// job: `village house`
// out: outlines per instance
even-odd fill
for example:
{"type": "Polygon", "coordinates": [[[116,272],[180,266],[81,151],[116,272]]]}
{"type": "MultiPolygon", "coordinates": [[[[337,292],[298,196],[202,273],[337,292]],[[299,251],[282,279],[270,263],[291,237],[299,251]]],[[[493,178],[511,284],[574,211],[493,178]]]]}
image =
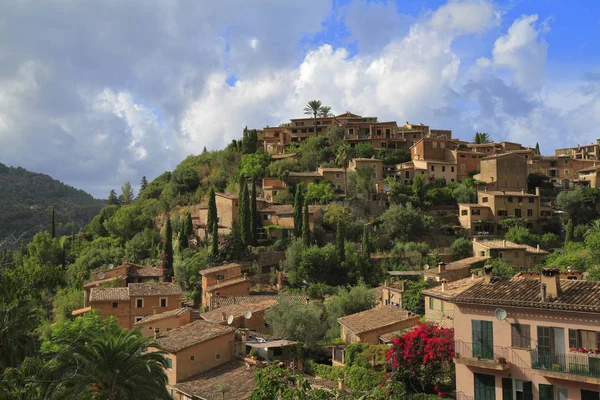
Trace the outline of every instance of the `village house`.
{"type": "Polygon", "coordinates": [[[248,278],[242,275],[242,264],[232,263],[206,269],[200,271],[202,292],[202,307],[206,310],[210,310],[211,299],[215,297],[226,296],[249,296],[251,283],[248,278]]]}
{"type": "Polygon", "coordinates": [[[429,282],[454,281],[469,277],[472,269],[481,268],[490,257],[488,256],[474,256],[455,261],[448,263],[440,262],[437,267],[431,268],[424,271],[424,279],[429,282]]]}
{"type": "MultiPolygon", "coordinates": [[[[294,229],[294,210],[292,205],[272,205],[268,207],[260,210],[259,209],[258,213],[262,222],[263,229],[268,233],[268,237],[272,239],[283,237],[285,235],[290,236],[294,229]]],[[[317,205],[309,205],[308,209],[309,217],[309,227],[312,232],[316,226],[320,226],[323,215],[323,206],[317,205]]]]}
{"type": "Polygon", "coordinates": [[[178,283],[152,282],[154,283],[132,283],[125,287],[107,288],[99,287],[91,288],[87,304],[83,308],[72,312],[73,316],[81,315],[95,309],[104,317],[114,316],[118,321],[121,328],[130,329],[138,322],[148,316],[180,308],[182,291],[178,283]]]}
{"type": "Polygon", "coordinates": [[[569,148],[557,149],[555,151],[555,156],[563,156],[565,155],[577,160],[600,160],[600,139],[597,139],[595,143],[591,143],[587,145],[578,145],[574,147],[569,148]]]}
{"type": "Polygon", "coordinates": [[[228,296],[212,297],[211,306],[210,310],[213,310],[234,305],[263,303],[270,301],[297,301],[304,304],[309,304],[310,298],[304,295],[297,295],[281,294],[279,295],[257,295],[235,296],[228,296]]]}
{"type": "Polygon", "coordinates": [[[285,182],[277,178],[272,178],[266,177],[262,179],[262,183],[263,197],[266,202],[272,204],[277,202],[277,197],[279,194],[287,192],[287,186],[285,182]]]}
{"type": "Polygon", "coordinates": [[[600,188],[600,175],[598,172],[600,169],[600,165],[596,166],[594,165],[577,171],[578,177],[574,183],[580,186],[592,188],[600,188]]]}
{"type": "Polygon", "coordinates": [[[230,326],[238,329],[242,328],[258,332],[270,333],[271,329],[266,323],[265,318],[265,311],[278,302],[274,298],[257,303],[240,303],[222,307],[204,313],[200,315],[201,319],[210,322],[230,326]]]}
{"type": "MultiPolygon", "coordinates": [[[[483,278],[467,279],[463,288],[456,293],[448,293],[445,302],[453,304],[452,315],[455,339],[456,391],[467,398],[482,400],[503,399],[536,399],[587,400],[600,398],[600,331],[600,281],[562,280],[557,269],[543,269],[539,279],[493,277],[489,267],[483,278]]],[[[429,289],[425,294],[434,297],[429,289]]]]}
{"type": "MultiPolygon", "coordinates": [[[[217,209],[218,233],[221,234],[229,234],[234,222],[238,223],[238,196],[236,195],[224,193],[215,193],[215,201],[217,209]]],[[[201,227],[206,227],[208,216],[208,205],[199,209],[197,218],[201,227]]],[[[196,218],[196,215],[192,216],[196,218]]]]}
{"type": "Polygon", "coordinates": [[[563,188],[567,189],[572,188],[574,184],[578,184],[579,179],[581,178],[580,171],[592,168],[597,164],[600,166],[600,162],[593,160],[572,158],[566,155],[560,156],[541,156],[528,161],[528,173],[540,173],[549,177],[550,182],[563,188]]]}
{"type": "Polygon", "coordinates": [[[535,248],[531,246],[518,244],[505,240],[480,240],[473,238],[473,254],[478,257],[494,259],[498,258],[505,261],[517,271],[524,271],[532,269],[537,266],[543,264],[548,252],[539,248],[539,245],[535,248]]]}
{"type": "Polygon", "coordinates": [[[425,290],[420,293],[424,296],[425,312],[424,318],[428,322],[434,323],[443,328],[454,328],[453,312],[454,306],[451,300],[457,294],[470,287],[475,283],[483,279],[472,273],[471,277],[449,282],[441,280],[441,284],[425,290]]]}
{"type": "Polygon", "coordinates": [[[400,308],[394,305],[387,305],[343,317],[338,319],[340,326],[340,336],[345,343],[348,344],[361,342],[366,343],[376,344],[380,343],[380,336],[386,334],[402,330],[416,325],[419,317],[406,310],[400,308]]]}
{"type": "Polygon", "coordinates": [[[487,191],[516,191],[527,190],[527,159],[515,153],[510,153],[504,153],[491,156],[480,159],[480,173],[474,177],[485,184],[487,191]]]}
{"type": "Polygon", "coordinates": [[[175,329],[188,324],[191,322],[191,309],[187,307],[183,307],[168,311],[157,313],[143,318],[134,324],[134,328],[139,327],[143,336],[147,337],[151,337],[161,333],[175,329]]]}

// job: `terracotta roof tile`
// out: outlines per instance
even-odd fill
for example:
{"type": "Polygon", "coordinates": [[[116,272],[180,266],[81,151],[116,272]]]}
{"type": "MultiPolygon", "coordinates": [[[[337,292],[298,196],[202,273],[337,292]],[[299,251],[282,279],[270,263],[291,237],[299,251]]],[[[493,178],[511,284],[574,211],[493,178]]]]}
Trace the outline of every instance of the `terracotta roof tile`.
{"type": "Polygon", "coordinates": [[[307,172],[289,172],[289,177],[321,177],[321,175],[316,171],[311,171],[307,172]]]}
{"type": "Polygon", "coordinates": [[[198,320],[191,323],[164,333],[158,337],[155,341],[162,349],[170,353],[174,353],[195,345],[209,340],[235,331],[234,328],[222,325],[212,323],[201,320],[198,320]]]}
{"type": "Polygon", "coordinates": [[[130,269],[128,273],[128,276],[133,277],[161,277],[163,276],[163,272],[161,268],[149,267],[144,267],[142,268],[130,269]]]}
{"type": "Polygon", "coordinates": [[[184,307],[148,316],[137,322],[133,325],[138,325],[160,320],[171,317],[179,317],[184,315],[190,312],[192,308],[184,307]]]}
{"type": "Polygon", "coordinates": [[[245,277],[239,277],[237,278],[225,280],[213,285],[209,286],[204,290],[208,291],[211,291],[238,284],[244,282],[249,282],[249,278],[245,277]]]}
{"type": "Polygon", "coordinates": [[[338,319],[338,322],[343,325],[356,334],[374,330],[412,317],[412,313],[406,310],[390,305],[376,308],[358,313],[349,315],[338,319]]]}
{"type": "Polygon", "coordinates": [[[518,244],[510,241],[504,240],[485,240],[481,241],[474,242],[476,243],[490,249],[525,249],[527,253],[542,254],[548,254],[548,252],[544,250],[535,248],[531,246],[523,244],[518,244]]]}
{"type": "Polygon", "coordinates": [[[231,305],[236,304],[249,304],[260,303],[265,301],[274,300],[278,302],[281,301],[299,301],[304,303],[308,303],[310,299],[306,296],[300,295],[254,295],[252,296],[235,296],[227,297],[223,296],[219,297],[215,297],[211,299],[213,309],[217,309],[231,305]]]}
{"type": "Polygon", "coordinates": [[[121,287],[119,288],[92,288],[90,294],[90,302],[111,301],[129,301],[129,289],[125,287],[121,287]]]}
{"type": "MultiPolygon", "coordinates": [[[[487,256],[477,256],[475,257],[471,257],[459,260],[449,263],[445,265],[445,271],[460,270],[460,269],[471,268],[475,265],[487,260],[491,257],[487,256]]],[[[432,268],[424,272],[425,275],[438,274],[439,268],[432,268]]]]}
{"type": "Polygon", "coordinates": [[[188,395],[207,400],[221,400],[223,395],[220,389],[222,384],[228,387],[227,398],[231,399],[246,400],[250,398],[255,388],[254,370],[246,367],[245,363],[235,360],[212,369],[206,372],[191,378],[174,386],[175,389],[188,395]]]}
{"type": "Polygon", "coordinates": [[[128,286],[130,297],[148,296],[162,296],[181,295],[182,293],[181,287],[177,283],[163,282],[151,282],[147,283],[132,283],[128,286]]]}
{"type": "Polygon", "coordinates": [[[438,298],[446,299],[450,299],[459,294],[465,290],[478,283],[484,280],[482,277],[469,277],[457,281],[447,282],[445,286],[445,290],[442,290],[442,285],[437,286],[429,289],[423,290],[421,293],[424,295],[432,296],[438,298]]]}
{"type": "Polygon", "coordinates": [[[486,194],[493,196],[504,196],[523,197],[539,197],[539,196],[525,192],[524,193],[520,191],[479,191],[479,193],[486,194]]]}
{"type": "MultiPolygon", "coordinates": [[[[293,205],[273,205],[258,211],[264,213],[273,213],[281,215],[289,215],[293,214],[293,205]]],[[[317,212],[322,210],[323,206],[319,205],[309,205],[309,214],[317,212]]]]}
{"type": "Polygon", "coordinates": [[[200,271],[200,275],[204,275],[213,273],[227,270],[232,268],[241,267],[241,264],[235,263],[228,263],[230,264],[225,264],[223,265],[205,269],[200,271]]]}
{"type": "Polygon", "coordinates": [[[201,314],[200,317],[207,321],[215,323],[223,323],[223,314],[226,314],[226,316],[233,315],[234,318],[239,318],[244,316],[248,311],[255,312],[266,310],[278,302],[273,299],[269,300],[266,300],[262,302],[256,303],[235,304],[223,307],[201,314]]]}

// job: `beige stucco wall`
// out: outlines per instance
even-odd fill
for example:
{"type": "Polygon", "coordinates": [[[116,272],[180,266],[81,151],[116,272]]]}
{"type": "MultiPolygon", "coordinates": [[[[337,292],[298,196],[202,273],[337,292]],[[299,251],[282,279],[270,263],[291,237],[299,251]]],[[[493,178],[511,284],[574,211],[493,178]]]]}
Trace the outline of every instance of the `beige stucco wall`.
{"type": "Polygon", "coordinates": [[[202,302],[203,307],[209,307],[211,303],[211,299],[214,294],[219,291],[220,296],[246,296],[250,295],[250,288],[251,284],[249,280],[245,280],[235,284],[220,288],[218,290],[211,292],[207,291],[203,291],[202,302]]]}
{"type": "Polygon", "coordinates": [[[424,296],[425,306],[425,321],[434,323],[443,328],[453,328],[454,324],[453,314],[454,312],[454,306],[452,303],[439,299],[428,296],[424,296]],[[433,302],[429,302],[431,298],[433,302]]]}
{"type": "Polygon", "coordinates": [[[144,337],[150,337],[154,336],[154,331],[157,327],[159,330],[159,334],[186,325],[190,322],[190,314],[189,312],[184,315],[179,317],[174,316],[166,318],[159,320],[136,325],[140,327],[141,332],[144,337]]]}
{"type": "Polygon", "coordinates": [[[390,325],[356,335],[343,325],[341,325],[340,336],[344,342],[348,344],[353,343],[361,342],[375,344],[379,344],[379,337],[384,334],[407,328],[415,325],[418,321],[419,316],[414,316],[390,325]]]}
{"type": "Polygon", "coordinates": [[[512,154],[496,158],[480,160],[480,178],[486,185],[489,190],[514,190],[518,191],[523,189],[527,190],[527,159],[518,155],[512,154]]]}
{"type": "Polygon", "coordinates": [[[130,304],[131,315],[129,328],[131,328],[135,322],[136,317],[145,317],[154,314],[154,309],[158,313],[164,312],[176,309],[181,307],[181,296],[145,296],[141,297],[131,297],[130,304]],[[160,298],[167,298],[167,307],[160,307],[160,298]],[[136,307],[137,299],[143,299],[143,308],[138,308],[136,307]]]}
{"type": "Polygon", "coordinates": [[[215,284],[219,281],[221,282],[227,280],[236,278],[241,276],[241,265],[237,264],[232,264],[231,267],[224,270],[208,273],[202,275],[202,288],[206,289],[207,287],[215,284]],[[217,279],[218,275],[223,277],[221,279],[217,279]]]}
{"type": "Polygon", "coordinates": [[[99,311],[100,315],[104,317],[114,316],[118,321],[121,328],[131,329],[131,325],[130,300],[125,301],[111,302],[94,302],[90,304],[91,308],[99,311]],[[117,308],[113,308],[112,305],[113,303],[117,303],[117,308]]]}
{"type": "Polygon", "coordinates": [[[539,398],[538,388],[540,384],[548,384],[568,388],[568,400],[580,400],[580,389],[599,391],[600,385],[581,382],[582,378],[571,374],[572,381],[557,379],[548,379],[541,375],[540,371],[530,368],[531,360],[529,352],[524,349],[512,349],[511,344],[511,323],[529,324],[532,340],[531,345],[535,348],[537,337],[537,326],[554,327],[561,327],[565,329],[565,349],[569,354],[568,337],[568,329],[598,330],[600,323],[600,316],[585,314],[546,311],[537,309],[517,309],[504,307],[508,316],[505,321],[499,321],[494,318],[495,307],[479,306],[455,305],[454,310],[454,319],[455,339],[468,343],[472,343],[471,320],[484,320],[493,322],[493,345],[508,348],[508,353],[507,361],[511,363],[509,370],[503,371],[470,367],[460,364],[456,364],[456,390],[467,396],[474,396],[474,386],[473,373],[481,373],[496,376],[496,399],[502,399],[501,377],[510,377],[514,379],[533,382],[534,400],[539,398]]]}
{"type": "Polygon", "coordinates": [[[535,196],[526,196],[525,192],[523,196],[513,195],[493,195],[485,191],[478,191],[478,204],[490,207],[492,214],[497,221],[506,218],[505,216],[498,216],[498,210],[506,210],[508,216],[515,216],[515,209],[521,209],[521,218],[530,221],[537,221],[540,217],[540,198],[535,196]],[[528,215],[528,210],[531,210],[531,216],[528,215]],[[510,196],[512,198],[512,202],[508,202],[510,196]],[[529,202],[531,198],[533,202],[529,202]],[[485,200],[487,197],[487,203],[485,200]]]}

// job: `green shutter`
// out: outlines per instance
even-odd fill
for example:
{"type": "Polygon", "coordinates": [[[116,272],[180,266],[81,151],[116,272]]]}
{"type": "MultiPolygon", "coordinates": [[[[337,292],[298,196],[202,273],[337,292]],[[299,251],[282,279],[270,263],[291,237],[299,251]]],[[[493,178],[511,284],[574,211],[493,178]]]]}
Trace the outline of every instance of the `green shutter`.
{"type": "Polygon", "coordinates": [[[513,400],[513,380],[510,378],[502,378],[502,399],[505,400],[513,400]]]}
{"type": "Polygon", "coordinates": [[[523,399],[526,400],[533,400],[533,383],[529,381],[527,382],[523,382],[523,392],[524,394],[523,399]]]}
{"type": "Polygon", "coordinates": [[[481,374],[474,373],[474,388],[475,400],[495,400],[495,376],[491,375],[481,374]]]}
{"type": "Polygon", "coordinates": [[[553,400],[553,386],[551,385],[539,384],[539,399],[542,400],[553,400]]]}
{"type": "Polygon", "coordinates": [[[172,359],[170,358],[166,358],[167,363],[167,367],[168,369],[172,369],[172,359]]]}
{"type": "Polygon", "coordinates": [[[578,348],[577,335],[577,330],[573,329],[569,329],[568,332],[569,338],[568,336],[569,344],[569,348],[578,348]]]}

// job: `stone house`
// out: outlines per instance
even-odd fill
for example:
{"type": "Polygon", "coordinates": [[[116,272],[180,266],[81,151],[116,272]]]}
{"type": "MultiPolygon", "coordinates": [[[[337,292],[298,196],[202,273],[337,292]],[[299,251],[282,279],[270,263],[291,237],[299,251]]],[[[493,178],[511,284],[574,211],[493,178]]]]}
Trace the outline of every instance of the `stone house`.
{"type": "Polygon", "coordinates": [[[212,297],[229,296],[249,296],[251,283],[248,278],[241,273],[242,268],[241,264],[232,263],[207,269],[200,271],[202,290],[202,305],[205,310],[209,309],[212,297]]]}
{"type": "Polygon", "coordinates": [[[379,344],[381,335],[403,330],[411,327],[417,324],[419,317],[406,310],[393,305],[387,305],[358,313],[349,315],[338,319],[340,326],[340,336],[345,343],[348,344],[361,342],[375,344],[379,344]]]}
{"type": "Polygon", "coordinates": [[[187,307],[179,308],[169,311],[158,313],[145,317],[134,324],[134,327],[139,327],[143,336],[147,337],[151,337],[162,332],[166,332],[188,324],[191,322],[191,309],[187,307]]]}

